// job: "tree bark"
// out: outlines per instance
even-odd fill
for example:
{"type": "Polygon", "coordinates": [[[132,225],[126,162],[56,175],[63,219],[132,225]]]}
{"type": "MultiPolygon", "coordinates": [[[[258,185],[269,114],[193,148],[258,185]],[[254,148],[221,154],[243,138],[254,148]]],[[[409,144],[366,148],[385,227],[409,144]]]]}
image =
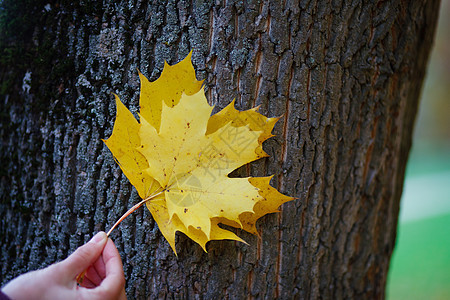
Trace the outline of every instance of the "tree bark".
{"type": "Polygon", "coordinates": [[[114,92],[134,111],[138,111],[139,82],[137,68],[153,81],[159,76],[165,59],[172,64],[182,59],[192,49],[198,80],[205,79],[208,99],[217,112],[235,98],[238,109],[247,109],[259,104],[264,115],[282,117],[273,131],[276,136],[265,142],[264,148],[270,156],[239,170],[236,174],[258,176],[275,175],[271,184],[284,193],[299,198],[282,206],[280,213],[265,216],[257,223],[261,238],[235,230],[249,245],[231,241],[214,241],[207,244],[208,254],[181,233],[177,235],[177,258],[164,239],[147,209],[143,208],[128,217],[111,235],[123,258],[127,294],[130,299],[223,299],[300,299],[383,298],[390,257],[394,248],[400,197],[420,91],[434,34],[439,6],[439,0],[387,1],[200,1],[105,1],[101,2],[4,0],[0,11],[1,115],[0,251],[1,259],[0,277],[3,284],[21,273],[42,267],[66,257],[98,231],[108,229],[129,208],[140,200],[101,139],[111,134],[115,117],[114,92]]]}

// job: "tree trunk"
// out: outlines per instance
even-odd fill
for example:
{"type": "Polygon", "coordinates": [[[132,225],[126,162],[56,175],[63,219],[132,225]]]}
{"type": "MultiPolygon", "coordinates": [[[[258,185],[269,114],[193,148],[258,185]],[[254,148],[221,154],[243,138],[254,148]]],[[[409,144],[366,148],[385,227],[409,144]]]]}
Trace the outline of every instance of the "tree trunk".
{"type": "Polygon", "coordinates": [[[282,117],[273,131],[276,136],[265,142],[264,148],[271,156],[241,169],[237,174],[257,176],[275,175],[271,184],[284,193],[299,198],[282,206],[281,213],[268,215],[257,222],[261,238],[235,230],[249,245],[232,241],[214,241],[207,244],[208,254],[181,233],[177,235],[177,258],[163,237],[147,209],[143,208],[128,217],[111,235],[123,258],[127,294],[130,299],[162,298],[203,299],[241,298],[272,299],[300,299],[383,298],[390,257],[394,248],[400,196],[420,91],[434,34],[439,5],[439,0],[389,1],[254,1],[105,1],[101,2],[67,1],[3,0],[0,12],[1,143],[0,278],[3,283],[24,272],[42,267],[64,258],[98,231],[108,229],[129,208],[140,200],[101,139],[111,134],[115,117],[115,105],[111,93],[117,93],[129,108],[138,110],[139,82],[137,68],[153,81],[159,76],[165,59],[172,64],[182,59],[192,49],[198,80],[206,79],[207,97],[217,112],[235,97],[238,109],[247,109],[259,104],[264,115],[282,117]]]}

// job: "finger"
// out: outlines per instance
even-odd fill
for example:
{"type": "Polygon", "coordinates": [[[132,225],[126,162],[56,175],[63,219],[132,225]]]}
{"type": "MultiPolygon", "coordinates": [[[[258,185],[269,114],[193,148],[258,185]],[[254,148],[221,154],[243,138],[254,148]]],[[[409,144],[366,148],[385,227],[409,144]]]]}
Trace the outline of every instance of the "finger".
{"type": "Polygon", "coordinates": [[[94,264],[94,267],[96,270],[101,279],[103,279],[106,275],[105,264],[103,260],[103,255],[101,255],[96,261],[94,264]]]}
{"type": "Polygon", "coordinates": [[[87,243],[79,248],[66,259],[59,263],[60,267],[59,269],[64,271],[66,273],[64,275],[75,278],[77,275],[85,270],[94,263],[97,258],[101,255],[102,251],[105,246],[107,239],[105,232],[99,232],[87,243]]]}
{"type": "Polygon", "coordinates": [[[90,266],[92,267],[89,267],[86,274],[86,278],[90,280],[96,286],[100,285],[102,279],[95,268],[96,267],[90,266]]]}
{"type": "Polygon", "coordinates": [[[84,278],[82,283],[81,286],[86,288],[91,289],[96,287],[99,286],[94,283],[88,278],[84,278]]]}
{"type": "Polygon", "coordinates": [[[99,283],[97,284],[98,286],[105,276],[105,269],[102,255],[101,254],[90,268],[92,268],[92,271],[89,271],[93,273],[92,276],[91,280],[94,279],[96,280],[94,281],[99,283]]]}
{"type": "Polygon", "coordinates": [[[120,296],[117,298],[120,300],[127,300],[127,299],[125,291],[125,287],[123,287],[121,291],[120,296]]]}
{"type": "Polygon", "coordinates": [[[103,258],[105,265],[106,276],[98,288],[98,292],[103,292],[108,291],[111,296],[118,297],[121,295],[125,284],[125,280],[123,270],[122,262],[119,254],[114,244],[110,238],[108,241],[103,251],[103,258]]]}

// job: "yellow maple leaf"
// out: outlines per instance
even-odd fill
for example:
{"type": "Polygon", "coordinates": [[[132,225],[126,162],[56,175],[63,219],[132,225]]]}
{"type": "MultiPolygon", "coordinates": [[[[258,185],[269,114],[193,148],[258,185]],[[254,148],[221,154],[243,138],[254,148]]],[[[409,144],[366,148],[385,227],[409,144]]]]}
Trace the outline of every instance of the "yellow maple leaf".
{"type": "Polygon", "coordinates": [[[140,116],[139,123],[116,96],[117,113],[112,135],[105,142],[123,171],[143,199],[135,208],[144,202],[175,253],[175,232],[180,231],[196,242],[206,251],[206,243],[211,240],[229,239],[244,241],[232,232],[219,227],[220,223],[243,229],[251,233],[257,233],[255,225],[257,219],[268,213],[277,212],[280,205],[295,198],[283,195],[269,185],[271,177],[249,178],[231,178],[227,175],[234,170],[248,163],[268,155],[262,150],[262,143],[272,136],[271,132],[278,119],[265,117],[257,112],[257,108],[245,111],[239,111],[234,108],[234,101],[220,112],[211,116],[212,108],[207,102],[201,81],[196,80],[195,71],[190,61],[191,52],[184,60],[173,66],[166,64],[160,78],[150,83],[141,73],[140,116]]]}

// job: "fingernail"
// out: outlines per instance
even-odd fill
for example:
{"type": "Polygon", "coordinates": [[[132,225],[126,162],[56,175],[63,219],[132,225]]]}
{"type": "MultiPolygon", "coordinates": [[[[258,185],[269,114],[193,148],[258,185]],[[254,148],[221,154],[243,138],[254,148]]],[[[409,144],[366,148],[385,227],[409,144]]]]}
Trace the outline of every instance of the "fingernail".
{"type": "Polygon", "coordinates": [[[102,231],[100,232],[99,232],[88,242],[97,243],[98,243],[105,239],[106,239],[106,233],[102,231]]]}

